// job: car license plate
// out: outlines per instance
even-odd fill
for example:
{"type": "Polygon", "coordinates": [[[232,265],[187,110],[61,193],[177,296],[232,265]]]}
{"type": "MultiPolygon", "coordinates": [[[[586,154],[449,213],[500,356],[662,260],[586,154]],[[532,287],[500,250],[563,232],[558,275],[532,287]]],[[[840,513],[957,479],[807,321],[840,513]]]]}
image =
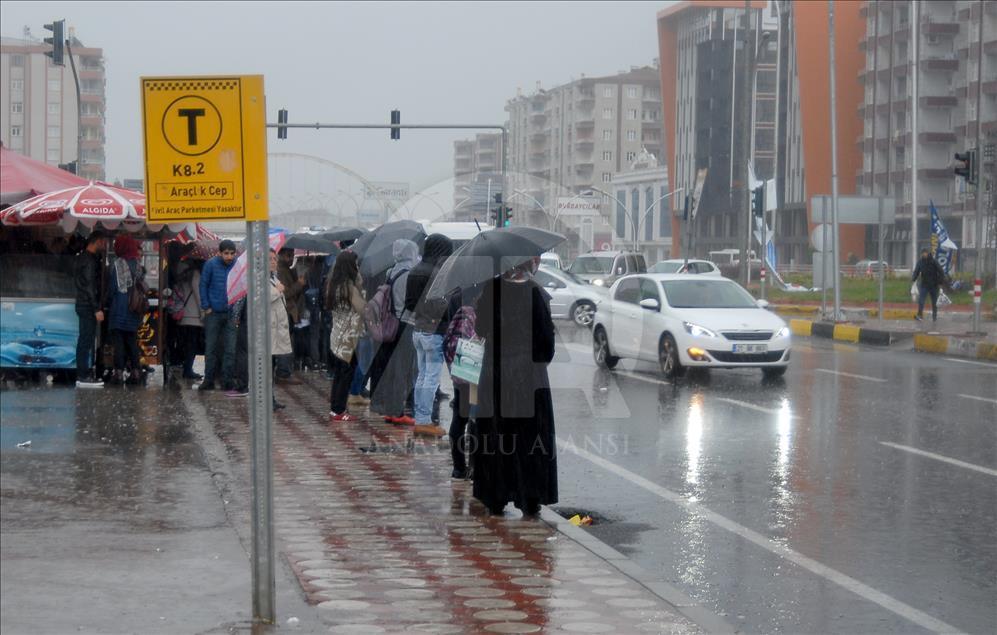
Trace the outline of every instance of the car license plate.
{"type": "Polygon", "coordinates": [[[733,353],[740,354],[764,353],[768,351],[768,344],[733,344],[733,353]]]}

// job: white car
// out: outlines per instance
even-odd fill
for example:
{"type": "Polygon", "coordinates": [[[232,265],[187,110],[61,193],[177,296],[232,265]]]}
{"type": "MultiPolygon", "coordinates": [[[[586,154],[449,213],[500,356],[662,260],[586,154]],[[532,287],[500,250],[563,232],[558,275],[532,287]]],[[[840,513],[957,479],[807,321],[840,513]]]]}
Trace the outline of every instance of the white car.
{"type": "Polygon", "coordinates": [[[622,357],[657,363],[663,375],[669,379],[683,375],[687,367],[714,368],[762,367],[766,378],[784,375],[789,363],[791,337],[789,328],[781,318],[764,308],[768,303],[757,301],[735,281],[720,277],[679,274],[642,274],[623,277],[612,286],[607,300],[597,305],[593,326],[594,358],[599,366],[612,369],[622,357]]]}
{"type": "Polygon", "coordinates": [[[550,306],[552,319],[571,319],[578,327],[591,327],[597,304],[607,297],[607,289],[586,283],[570,273],[542,264],[535,274],[535,280],[551,295],[550,306]]]}
{"type": "Polygon", "coordinates": [[[540,255],[541,260],[541,264],[546,265],[558,270],[563,270],[563,264],[558,254],[553,252],[546,252],[540,255]]]}
{"type": "Polygon", "coordinates": [[[720,269],[712,262],[705,260],[697,260],[672,259],[660,261],[648,269],[648,273],[672,273],[697,274],[715,276],[722,276],[720,269]]]}

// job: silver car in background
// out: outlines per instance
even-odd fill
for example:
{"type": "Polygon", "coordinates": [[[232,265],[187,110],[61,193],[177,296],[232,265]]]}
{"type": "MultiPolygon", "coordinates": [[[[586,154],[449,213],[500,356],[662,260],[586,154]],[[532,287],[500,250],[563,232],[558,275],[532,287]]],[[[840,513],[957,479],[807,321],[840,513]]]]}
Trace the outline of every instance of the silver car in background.
{"type": "Polygon", "coordinates": [[[535,275],[535,279],[551,296],[550,308],[553,319],[571,319],[577,326],[591,327],[597,304],[607,298],[607,289],[586,283],[571,273],[550,267],[546,265],[541,265],[535,275]]]}

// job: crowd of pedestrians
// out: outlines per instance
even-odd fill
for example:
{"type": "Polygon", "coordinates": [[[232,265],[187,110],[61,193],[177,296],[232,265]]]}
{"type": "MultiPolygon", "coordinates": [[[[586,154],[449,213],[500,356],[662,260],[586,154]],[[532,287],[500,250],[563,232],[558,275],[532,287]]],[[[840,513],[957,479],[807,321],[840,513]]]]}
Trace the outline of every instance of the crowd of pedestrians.
{"type": "MultiPolygon", "coordinates": [[[[484,341],[483,369],[477,384],[454,376],[449,436],[455,479],[473,478],[474,495],[498,515],[510,501],[526,514],[536,514],[542,505],[557,502],[557,487],[553,411],[547,372],[554,350],[554,331],[546,294],[532,278],[539,260],[530,261],[492,280],[436,298],[427,293],[455,248],[448,237],[435,233],[425,238],[422,248],[413,240],[397,239],[391,246],[393,265],[365,279],[361,274],[361,259],[345,242],[336,257],[294,257],[294,250],[271,251],[269,315],[274,382],[298,383],[295,372],[325,371],[330,381],[330,426],[354,423],[362,413],[434,438],[449,434],[440,425],[440,405],[452,397],[440,389],[442,373],[454,363],[460,340],[484,341]],[[377,324],[368,328],[372,315],[377,315],[377,324]]],[[[224,390],[227,397],[248,395],[248,332],[246,299],[228,303],[228,275],[236,261],[236,244],[222,239],[214,256],[202,261],[189,246],[178,246],[171,255],[167,309],[170,316],[171,360],[198,391],[224,390]],[[203,377],[194,371],[194,357],[203,352],[205,359],[203,377]]],[[[137,242],[123,234],[113,241],[114,260],[101,281],[101,262],[108,238],[94,232],[78,258],[76,270],[77,304],[81,335],[77,353],[80,386],[102,385],[92,372],[94,332],[106,318],[114,348],[113,382],[132,383],[145,379],[135,334],[141,320],[133,289],[142,289],[143,272],[137,242]]],[[[284,407],[274,399],[275,410],[284,407]]]]}

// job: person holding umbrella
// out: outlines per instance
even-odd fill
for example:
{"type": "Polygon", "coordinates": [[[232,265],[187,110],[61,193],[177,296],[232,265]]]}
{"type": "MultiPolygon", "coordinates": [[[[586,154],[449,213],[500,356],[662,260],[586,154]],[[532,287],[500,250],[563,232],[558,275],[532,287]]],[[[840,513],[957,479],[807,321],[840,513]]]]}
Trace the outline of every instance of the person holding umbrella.
{"type": "Polygon", "coordinates": [[[494,514],[501,516],[507,503],[512,502],[527,516],[538,515],[541,505],[557,503],[558,495],[554,415],[547,367],[553,359],[555,342],[548,295],[534,279],[540,255],[565,240],[561,235],[531,227],[508,227],[481,232],[445,262],[427,294],[429,298],[444,297],[455,289],[467,290],[482,282],[481,294],[475,306],[474,332],[485,342],[477,393],[476,425],[472,434],[471,457],[474,474],[473,495],[494,514]]]}

